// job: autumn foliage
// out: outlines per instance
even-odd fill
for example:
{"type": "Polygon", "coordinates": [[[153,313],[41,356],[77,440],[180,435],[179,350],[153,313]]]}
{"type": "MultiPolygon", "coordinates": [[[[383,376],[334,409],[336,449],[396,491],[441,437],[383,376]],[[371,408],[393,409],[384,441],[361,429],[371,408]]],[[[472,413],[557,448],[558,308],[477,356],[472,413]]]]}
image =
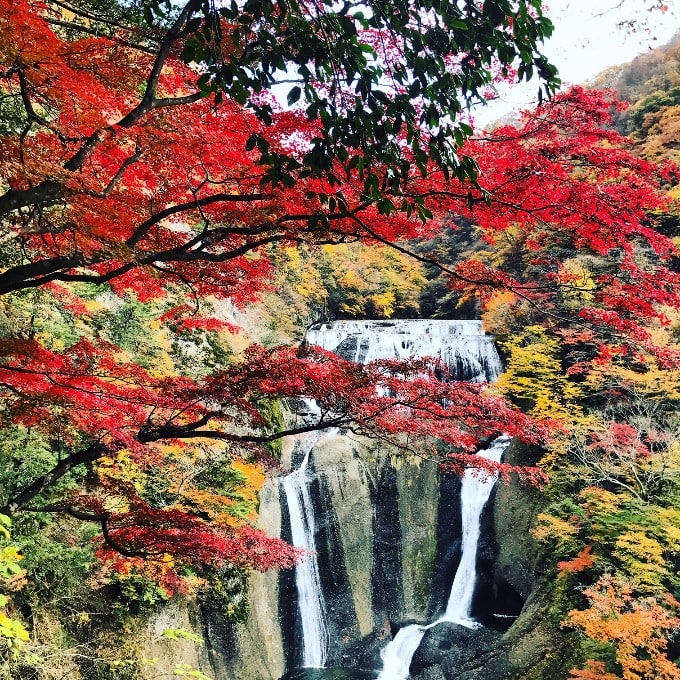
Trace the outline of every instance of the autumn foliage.
{"type": "Polygon", "coordinates": [[[668,632],[677,630],[680,620],[677,615],[680,604],[670,596],[662,603],[651,597],[635,599],[632,595],[633,588],[627,584],[614,584],[615,577],[603,576],[595,585],[584,592],[591,606],[586,610],[569,612],[569,622],[582,628],[589,637],[599,641],[616,643],[616,660],[621,669],[621,676],[604,673],[603,665],[592,661],[586,670],[572,672],[572,677],[587,680],[598,678],[619,677],[632,680],[644,679],[675,680],[680,677],[680,668],[666,657],[668,632]]]}
{"type": "MultiPolygon", "coordinates": [[[[0,137],[1,292],[8,302],[0,345],[1,423],[36,431],[49,443],[50,464],[23,481],[5,500],[7,512],[60,512],[101,525],[102,555],[122,573],[143,558],[174,567],[200,564],[266,568],[290,566],[299,555],[290,547],[251,528],[263,463],[274,464],[265,446],[283,436],[326,427],[343,427],[439,458],[453,470],[484,466],[474,454],[481,440],[505,433],[532,443],[546,442],[555,413],[549,411],[550,394],[542,387],[529,396],[536,412],[527,417],[485,386],[446,381],[431,363],[382,361],[359,367],[313,347],[250,347],[238,357],[228,354],[226,337],[239,329],[216,311],[223,301],[244,308],[268,288],[284,248],[315,248],[360,243],[397,248],[396,266],[413,250],[404,240],[432,236],[450,214],[466,214],[500,255],[454,264],[415,254],[446,272],[452,289],[490,301],[501,290],[516,305],[557,320],[561,335],[592,349],[588,358],[605,364],[613,357],[639,357],[643,351],[664,367],[677,365],[677,355],[656,343],[648,325],[666,325],[668,311],[680,309],[680,279],[666,264],[676,251],[671,240],[654,229],[648,213],[668,206],[658,183],[675,181],[675,170],[635,159],[627,141],[605,127],[613,101],[610,95],[572,89],[526,114],[522,122],[461,143],[461,152],[480,166],[476,182],[460,179],[414,156],[415,170],[395,184],[386,168],[373,169],[381,192],[367,192],[362,164],[330,166],[334,181],[313,174],[275,177],[260,160],[264,139],[268,154],[304,155],[320,124],[297,109],[282,110],[264,93],[273,115],[269,127],[247,107],[200,88],[198,67],[180,60],[189,33],[183,19],[145,34],[139,26],[123,26],[107,35],[71,26],[56,2],[0,0],[0,85],[3,119],[0,137]],[[286,425],[268,417],[281,399],[315,398],[322,414],[312,425],[286,425]],[[148,347],[125,339],[125,320],[116,313],[143,305],[156,338],[148,347]],[[174,482],[181,470],[223,469],[224,483],[174,482]],[[61,334],[38,331],[46,306],[58,310],[61,334]],[[212,366],[188,367],[198,352],[219,346],[223,354],[212,366]],[[564,251],[586,255],[586,272],[578,272],[563,259],[564,251]],[[67,475],[78,479],[76,490],[57,486],[67,475]],[[605,257],[616,263],[607,270],[598,265],[605,257]],[[193,347],[180,361],[182,342],[193,347]]],[[[546,350],[545,376],[557,376],[558,348],[538,326],[524,332],[546,350]]],[[[372,297],[373,308],[386,312],[407,296],[394,280],[372,297]]],[[[365,284],[349,269],[339,281],[348,291],[346,305],[357,304],[365,284]]],[[[505,391],[512,398],[525,370],[520,347],[514,347],[514,384],[505,391]]],[[[588,568],[591,553],[580,552],[565,569],[588,568]]],[[[160,579],[170,588],[170,570],[162,566],[160,579]]],[[[586,373],[581,363],[573,361],[571,375],[586,373]]],[[[542,472],[522,471],[534,481],[543,479],[542,472]]],[[[394,132],[408,154],[405,133],[394,132]]]]}

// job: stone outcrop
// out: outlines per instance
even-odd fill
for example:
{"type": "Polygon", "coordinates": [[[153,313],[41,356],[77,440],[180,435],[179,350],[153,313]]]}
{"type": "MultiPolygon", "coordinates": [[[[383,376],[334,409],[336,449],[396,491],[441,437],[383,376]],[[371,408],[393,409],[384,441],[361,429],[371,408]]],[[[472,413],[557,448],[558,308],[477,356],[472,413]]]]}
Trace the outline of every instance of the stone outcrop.
{"type": "Polygon", "coordinates": [[[460,680],[477,680],[481,678],[491,680],[510,680],[511,675],[507,659],[507,652],[500,643],[501,634],[491,629],[470,629],[455,624],[443,622],[429,629],[425,634],[412,660],[411,667],[411,675],[414,680],[423,680],[440,677],[447,680],[454,677],[460,680]]]}

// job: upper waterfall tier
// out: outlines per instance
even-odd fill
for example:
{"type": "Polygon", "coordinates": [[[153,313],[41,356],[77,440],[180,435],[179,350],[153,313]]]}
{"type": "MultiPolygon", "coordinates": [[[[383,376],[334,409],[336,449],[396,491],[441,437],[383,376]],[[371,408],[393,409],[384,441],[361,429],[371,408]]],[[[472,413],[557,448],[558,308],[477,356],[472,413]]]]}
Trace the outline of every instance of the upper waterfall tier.
{"type": "Polygon", "coordinates": [[[478,382],[493,382],[502,370],[502,363],[491,336],[486,335],[482,328],[482,322],[475,320],[452,321],[444,320],[397,320],[365,321],[348,320],[315,325],[306,334],[306,341],[334,352],[346,359],[360,363],[383,358],[407,359],[411,358],[430,357],[441,359],[448,367],[454,380],[478,382]]]}

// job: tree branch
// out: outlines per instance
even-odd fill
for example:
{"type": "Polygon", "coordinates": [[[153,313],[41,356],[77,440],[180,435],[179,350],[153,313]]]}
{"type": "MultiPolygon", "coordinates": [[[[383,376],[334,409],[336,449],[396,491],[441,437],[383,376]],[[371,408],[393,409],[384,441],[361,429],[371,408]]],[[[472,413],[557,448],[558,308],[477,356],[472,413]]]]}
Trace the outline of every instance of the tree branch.
{"type": "MultiPolygon", "coordinates": [[[[156,91],[162,70],[175,42],[182,34],[188,20],[201,7],[201,0],[190,0],[186,5],[161,41],[152,67],[146,82],[145,91],[139,103],[117,122],[117,127],[130,128],[153,109],[184,104],[199,99],[201,93],[194,93],[185,97],[156,99],[156,91]]],[[[61,195],[61,187],[56,181],[48,179],[28,190],[9,190],[0,197],[0,218],[19,208],[31,205],[48,203],[58,200],[61,195]]],[[[114,134],[114,125],[96,129],[84,142],[80,148],[63,166],[65,170],[73,172],[80,170],[87,157],[106,139],[114,134]]],[[[27,112],[32,119],[30,107],[27,112]]]]}
{"type": "Polygon", "coordinates": [[[258,444],[269,443],[287,437],[330,428],[347,426],[352,420],[346,416],[341,415],[325,420],[321,420],[316,423],[294,427],[265,435],[250,434],[238,435],[224,431],[199,429],[197,424],[155,426],[142,427],[136,438],[143,444],[166,439],[188,439],[201,438],[224,441],[258,444]]]}
{"type": "Polygon", "coordinates": [[[49,505],[30,508],[26,509],[34,512],[53,513],[64,513],[82,521],[91,522],[96,522],[100,524],[104,541],[113,549],[124,556],[129,557],[139,557],[146,558],[152,554],[141,550],[129,550],[113,539],[110,534],[110,530],[108,525],[111,518],[111,513],[96,513],[81,510],[65,504],[58,504],[49,505]]]}
{"type": "Polygon", "coordinates": [[[58,480],[79,465],[93,462],[103,456],[107,451],[107,447],[97,441],[86,448],[82,449],[59,461],[56,466],[46,473],[32,482],[29,486],[9,500],[5,507],[0,509],[1,512],[11,516],[18,511],[22,510],[37,496],[45,491],[58,480]]]}
{"type": "MultiPolygon", "coordinates": [[[[241,194],[217,193],[190,202],[174,205],[164,209],[153,215],[139,225],[131,236],[125,243],[128,247],[133,248],[146,236],[151,228],[165,219],[171,216],[217,203],[224,202],[238,203],[260,201],[273,197],[268,194],[241,194]]],[[[232,233],[252,233],[252,227],[241,229],[230,227],[232,233]]]]}

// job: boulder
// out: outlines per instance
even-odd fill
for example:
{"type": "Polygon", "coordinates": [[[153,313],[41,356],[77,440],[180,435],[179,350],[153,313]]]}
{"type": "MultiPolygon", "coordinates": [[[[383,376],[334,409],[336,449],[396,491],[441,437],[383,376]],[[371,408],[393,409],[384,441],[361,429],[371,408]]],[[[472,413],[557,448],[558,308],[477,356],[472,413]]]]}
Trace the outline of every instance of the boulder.
{"type": "Polygon", "coordinates": [[[472,629],[451,623],[443,622],[427,630],[412,660],[410,670],[413,680],[449,680],[454,678],[458,680],[510,680],[512,676],[508,664],[507,653],[501,642],[501,633],[492,629],[480,628],[472,629]]]}

